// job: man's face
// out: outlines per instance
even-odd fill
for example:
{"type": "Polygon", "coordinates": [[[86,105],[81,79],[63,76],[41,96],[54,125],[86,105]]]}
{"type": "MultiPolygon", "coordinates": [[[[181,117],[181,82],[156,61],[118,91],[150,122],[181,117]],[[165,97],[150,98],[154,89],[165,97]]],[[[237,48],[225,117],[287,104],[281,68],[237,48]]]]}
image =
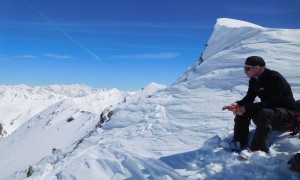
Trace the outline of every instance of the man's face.
{"type": "Polygon", "coordinates": [[[252,66],[246,65],[244,67],[244,73],[248,76],[246,77],[251,78],[256,77],[257,73],[257,69],[256,66],[252,66]]]}

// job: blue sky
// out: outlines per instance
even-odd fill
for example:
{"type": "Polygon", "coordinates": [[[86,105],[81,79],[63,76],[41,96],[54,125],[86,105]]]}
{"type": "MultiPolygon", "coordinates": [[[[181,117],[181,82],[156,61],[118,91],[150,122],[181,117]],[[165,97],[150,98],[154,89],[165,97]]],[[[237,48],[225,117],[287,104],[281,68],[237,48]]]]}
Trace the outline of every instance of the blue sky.
{"type": "Polygon", "coordinates": [[[97,88],[117,88],[121,90],[139,90],[150,82],[154,82],[169,85],[173,83],[177,78],[196,62],[212,32],[217,18],[230,18],[247,21],[266,27],[300,29],[300,0],[166,0],[34,0],[1,0],[0,13],[0,85],[26,84],[32,86],[56,84],[84,84],[97,88]]]}

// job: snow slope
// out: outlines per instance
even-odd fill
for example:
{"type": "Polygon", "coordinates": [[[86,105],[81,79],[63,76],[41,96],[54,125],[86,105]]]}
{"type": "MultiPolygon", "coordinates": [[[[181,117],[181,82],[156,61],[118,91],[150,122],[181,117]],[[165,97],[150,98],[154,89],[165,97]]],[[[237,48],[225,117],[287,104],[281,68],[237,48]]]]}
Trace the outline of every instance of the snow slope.
{"type": "Polygon", "coordinates": [[[116,104],[123,101],[123,99],[130,95],[129,93],[122,92],[115,89],[108,90],[104,89],[94,89],[87,86],[81,85],[73,85],[65,86],[55,85],[35,87],[31,87],[24,85],[20,85],[16,86],[0,86],[0,113],[1,117],[0,122],[3,126],[4,130],[1,136],[6,136],[10,134],[20,127],[22,124],[51,105],[52,105],[66,99],[72,99],[73,103],[79,106],[81,110],[84,110],[96,113],[101,113],[104,108],[112,104],[116,104]]]}
{"type": "MultiPolygon", "coordinates": [[[[18,86],[2,86],[3,111],[0,114],[7,118],[7,114],[14,116],[18,113],[23,114],[28,114],[34,110],[45,108],[42,111],[37,113],[26,121],[20,118],[14,121],[24,123],[11,134],[0,141],[0,156],[1,160],[0,167],[0,179],[12,173],[18,169],[22,169],[53,153],[53,149],[61,149],[77,143],[77,141],[86,136],[99,125],[100,119],[100,114],[105,108],[109,108],[128,100],[137,98],[142,99],[161,89],[165,88],[165,86],[152,83],[140,91],[129,93],[120,91],[116,89],[107,90],[103,89],[93,89],[89,87],[81,85],[61,86],[55,85],[43,87],[29,87],[24,85],[18,86]],[[16,112],[5,111],[5,102],[12,107],[21,104],[21,108],[16,112]],[[8,99],[13,99],[10,101],[4,101],[8,99]],[[53,104],[46,106],[51,103],[53,104]]],[[[4,130],[8,127],[12,124],[7,125],[4,123],[4,130]]],[[[8,122],[5,118],[4,122],[8,122]]]]}
{"type": "MultiPolygon", "coordinates": [[[[11,170],[0,175],[1,179],[25,179],[29,164],[33,166],[33,174],[30,179],[255,179],[300,179],[300,174],[288,170],[286,163],[292,154],[300,151],[300,140],[294,137],[290,138],[287,133],[274,132],[269,155],[257,151],[248,162],[237,161],[238,154],[222,150],[218,145],[222,139],[231,139],[233,130],[233,114],[221,110],[222,106],[233,102],[243,97],[247,89],[248,78],[243,74],[243,66],[245,58],[251,55],[258,55],[264,57],[268,68],[281,72],[291,84],[296,99],[300,99],[300,74],[299,70],[300,62],[300,30],[276,29],[265,28],[246,22],[230,19],[218,19],[213,32],[202,55],[204,62],[198,62],[180,77],[173,85],[148,94],[130,99],[111,107],[114,113],[110,120],[102,125],[102,129],[86,129],[81,127],[85,133],[80,134],[80,127],[75,127],[78,131],[70,133],[79,138],[71,145],[65,145],[71,143],[62,135],[57,135],[57,139],[62,142],[62,146],[51,155],[45,157],[38,162],[33,164],[20,163],[17,158],[14,162],[21,164],[14,174],[11,170]]],[[[19,139],[23,131],[22,137],[38,135],[42,127],[49,128],[44,125],[50,110],[41,114],[40,121],[36,118],[10,136],[0,141],[0,153],[5,162],[0,161],[0,170],[7,165],[6,156],[2,156],[3,148],[13,146],[10,143],[19,139]],[[25,130],[27,126],[36,129],[35,131],[25,130]]],[[[93,123],[94,114],[87,115],[71,108],[66,109],[77,116],[81,123],[93,123]]],[[[60,119],[49,123],[63,124],[59,126],[53,126],[53,130],[49,132],[48,136],[55,135],[55,128],[67,128],[60,120],[64,121],[68,117],[59,112],[60,119]]],[[[68,107],[68,101],[53,106],[52,110],[61,112],[64,107],[68,107]]],[[[11,156],[20,151],[21,141],[11,149],[11,156]]],[[[49,136],[40,137],[40,141],[48,141],[49,136]]],[[[29,155],[34,153],[28,150],[29,155]]],[[[251,129],[256,128],[251,124],[251,129]]]]}

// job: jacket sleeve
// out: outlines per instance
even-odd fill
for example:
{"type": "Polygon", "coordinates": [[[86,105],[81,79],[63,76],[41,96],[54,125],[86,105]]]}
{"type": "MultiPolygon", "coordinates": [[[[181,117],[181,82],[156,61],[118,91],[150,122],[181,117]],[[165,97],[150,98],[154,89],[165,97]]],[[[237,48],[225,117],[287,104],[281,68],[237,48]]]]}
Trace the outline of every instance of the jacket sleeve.
{"type": "Polygon", "coordinates": [[[245,97],[241,100],[236,102],[239,106],[241,106],[251,103],[255,102],[254,101],[257,96],[256,88],[255,87],[256,79],[251,79],[253,78],[249,79],[249,84],[247,93],[245,97]]]}

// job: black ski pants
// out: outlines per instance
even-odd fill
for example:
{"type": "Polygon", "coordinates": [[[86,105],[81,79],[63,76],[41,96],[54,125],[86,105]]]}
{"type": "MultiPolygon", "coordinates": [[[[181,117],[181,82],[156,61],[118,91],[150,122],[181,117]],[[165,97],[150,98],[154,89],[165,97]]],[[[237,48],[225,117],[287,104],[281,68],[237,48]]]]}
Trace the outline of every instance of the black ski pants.
{"type": "MultiPolygon", "coordinates": [[[[269,139],[271,135],[272,130],[276,130],[292,122],[294,117],[294,112],[283,108],[265,108],[258,112],[252,119],[255,125],[256,125],[256,129],[251,143],[251,149],[257,150],[261,150],[267,152],[268,152],[269,148],[269,139]]],[[[233,140],[240,142],[242,149],[247,145],[248,141],[249,127],[251,119],[247,117],[236,115],[234,121],[235,122],[234,129],[234,133],[233,140]]]]}

